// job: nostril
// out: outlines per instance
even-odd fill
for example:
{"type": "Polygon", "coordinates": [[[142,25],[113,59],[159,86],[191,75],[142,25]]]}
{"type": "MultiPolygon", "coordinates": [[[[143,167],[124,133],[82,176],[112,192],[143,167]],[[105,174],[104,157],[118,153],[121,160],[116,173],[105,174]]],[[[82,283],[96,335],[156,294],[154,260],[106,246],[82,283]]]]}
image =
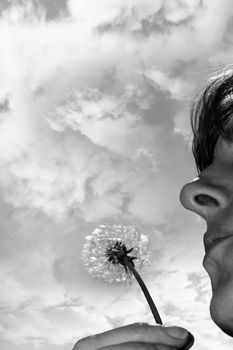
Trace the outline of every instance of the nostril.
{"type": "Polygon", "coordinates": [[[198,195],[197,194],[194,198],[196,202],[200,205],[207,206],[212,206],[216,207],[220,205],[219,204],[218,201],[214,198],[208,195],[202,194],[198,195]]]}

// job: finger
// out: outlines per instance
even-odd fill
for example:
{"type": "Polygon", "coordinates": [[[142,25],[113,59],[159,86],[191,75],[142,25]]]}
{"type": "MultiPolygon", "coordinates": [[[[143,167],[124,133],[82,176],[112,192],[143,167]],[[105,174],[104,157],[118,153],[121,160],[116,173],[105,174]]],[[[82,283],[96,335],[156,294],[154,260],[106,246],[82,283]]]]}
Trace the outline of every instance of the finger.
{"type": "Polygon", "coordinates": [[[113,345],[108,346],[99,348],[95,350],[176,350],[176,348],[166,345],[160,344],[156,344],[142,343],[138,342],[136,343],[128,343],[113,345]]]}
{"type": "Polygon", "coordinates": [[[136,323],[107,331],[103,333],[98,334],[81,339],[75,346],[73,350],[95,350],[102,347],[106,346],[115,345],[121,343],[133,342],[137,342],[157,344],[162,344],[172,346],[178,348],[185,344],[188,336],[188,331],[183,328],[179,327],[166,327],[155,325],[150,325],[146,324],[136,323]]]}

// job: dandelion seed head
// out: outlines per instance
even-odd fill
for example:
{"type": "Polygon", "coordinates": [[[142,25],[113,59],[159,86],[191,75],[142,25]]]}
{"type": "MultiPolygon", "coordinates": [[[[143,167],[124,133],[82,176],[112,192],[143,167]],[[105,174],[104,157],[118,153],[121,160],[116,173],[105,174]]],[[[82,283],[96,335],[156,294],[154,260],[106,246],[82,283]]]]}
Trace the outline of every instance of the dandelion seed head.
{"type": "Polygon", "coordinates": [[[150,264],[151,253],[149,249],[149,240],[147,235],[139,233],[134,226],[115,225],[106,224],[100,225],[94,229],[92,233],[86,237],[81,256],[82,261],[89,274],[96,278],[99,278],[110,283],[119,283],[126,282],[131,283],[132,276],[124,267],[114,255],[112,261],[108,260],[113,247],[115,246],[117,242],[124,244],[128,250],[133,248],[133,251],[129,253],[128,257],[135,257],[134,263],[135,269],[143,274],[150,264]]]}

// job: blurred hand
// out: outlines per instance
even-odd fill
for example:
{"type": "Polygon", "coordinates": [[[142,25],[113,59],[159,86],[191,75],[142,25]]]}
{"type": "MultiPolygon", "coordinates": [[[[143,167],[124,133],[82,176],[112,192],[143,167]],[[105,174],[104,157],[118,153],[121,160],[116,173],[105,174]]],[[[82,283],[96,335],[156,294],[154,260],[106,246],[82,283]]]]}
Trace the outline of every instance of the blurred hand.
{"type": "Polygon", "coordinates": [[[191,334],[184,328],[173,326],[167,327],[156,325],[151,325],[143,323],[135,323],[123,327],[117,328],[81,339],[75,344],[73,350],[174,350],[179,349],[186,350],[190,348],[193,344],[194,339],[193,339],[191,334]]]}

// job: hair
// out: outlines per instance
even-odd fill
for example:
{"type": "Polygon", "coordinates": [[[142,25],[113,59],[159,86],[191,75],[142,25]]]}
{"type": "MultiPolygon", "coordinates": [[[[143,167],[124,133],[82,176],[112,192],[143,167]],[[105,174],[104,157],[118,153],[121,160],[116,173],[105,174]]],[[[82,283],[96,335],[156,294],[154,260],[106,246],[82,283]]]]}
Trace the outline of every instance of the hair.
{"type": "Polygon", "coordinates": [[[200,172],[211,164],[213,160],[214,150],[218,137],[222,136],[225,141],[229,142],[233,142],[233,66],[228,66],[219,72],[214,76],[210,78],[201,93],[195,98],[191,107],[191,125],[193,133],[192,150],[198,172],[200,172]]]}

